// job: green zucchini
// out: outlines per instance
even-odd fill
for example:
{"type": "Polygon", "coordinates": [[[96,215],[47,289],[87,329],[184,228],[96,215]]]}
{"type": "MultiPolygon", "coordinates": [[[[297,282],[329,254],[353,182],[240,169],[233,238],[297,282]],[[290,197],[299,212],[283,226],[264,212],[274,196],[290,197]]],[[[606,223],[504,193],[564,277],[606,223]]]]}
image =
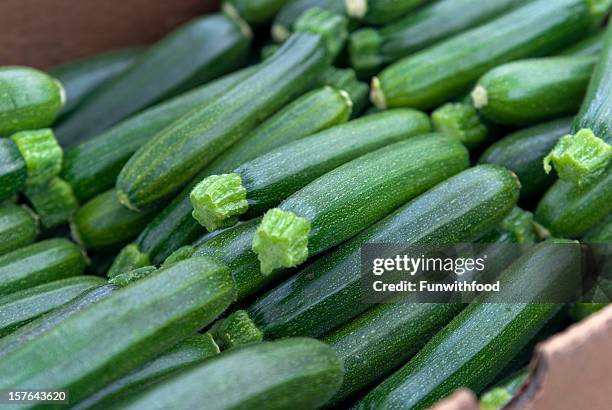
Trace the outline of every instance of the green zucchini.
{"type": "Polygon", "coordinates": [[[528,57],[545,55],[568,45],[586,35],[600,22],[610,6],[610,0],[536,0],[478,27],[457,35],[418,53],[400,60],[384,70],[372,80],[371,99],[379,108],[404,106],[425,109],[433,108],[468,88],[483,74],[490,69],[507,61],[528,57]]]}
{"type": "MultiPolygon", "coordinates": [[[[478,392],[485,388],[560,309],[561,305],[550,303],[489,303],[500,299],[497,294],[484,294],[460,313],[452,322],[429,341],[418,354],[403,367],[370,392],[355,405],[355,409],[385,408],[408,409],[420,409],[427,408],[459,387],[466,387],[478,392]]],[[[521,294],[521,300],[542,300],[543,295],[548,294],[580,259],[578,247],[572,251],[545,243],[534,246],[502,273],[500,280],[501,286],[508,296],[521,294]],[[533,281],[534,272],[542,273],[541,281],[533,281]]]]}
{"type": "Polygon", "coordinates": [[[63,239],[48,239],[20,248],[0,257],[0,297],[11,293],[49,282],[81,274],[85,267],[85,259],[79,248],[70,241],[63,239]]]}
{"type": "Polygon", "coordinates": [[[169,34],[142,54],[130,67],[111,82],[96,91],[84,101],[77,111],[56,128],[58,139],[64,147],[72,146],[99,133],[135,113],[151,105],[214,79],[241,66],[249,53],[251,33],[246,25],[222,14],[214,14],[193,19],[169,34]]]}
{"type": "Polygon", "coordinates": [[[8,66],[0,68],[0,137],[5,137],[19,131],[48,127],[52,124],[65,101],[65,93],[61,84],[55,79],[43,72],[29,67],[8,66]]]}
{"type": "Polygon", "coordinates": [[[430,131],[431,127],[427,115],[413,110],[394,110],[351,121],[276,149],[239,166],[230,173],[219,175],[211,175],[200,182],[191,193],[191,200],[194,207],[194,216],[210,230],[233,224],[241,216],[247,218],[260,215],[309,183],[340,165],[371,151],[416,135],[430,131]],[[222,197],[224,202],[214,200],[222,197]]]}
{"type": "Polygon", "coordinates": [[[593,228],[588,231],[586,235],[583,236],[582,240],[587,243],[612,243],[612,216],[608,215],[603,221],[593,228]]]}
{"type": "Polygon", "coordinates": [[[427,134],[393,144],[353,160],[322,176],[287,198],[279,206],[265,213],[253,239],[253,251],[258,254],[262,273],[267,274],[280,267],[294,267],[304,262],[308,257],[319,254],[348,239],[382,218],[404,203],[469,166],[469,154],[463,145],[457,141],[440,134],[435,135],[427,134]]]}
{"type": "Polygon", "coordinates": [[[346,22],[344,18],[316,9],[305,14],[299,22],[305,30],[294,34],[273,57],[261,63],[255,73],[201,109],[194,110],[160,132],[134,154],[120,172],[116,184],[121,202],[129,208],[136,210],[159,201],[174,194],[194,177],[218,155],[295,97],[303,93],[328,64],[330,56],[339,49],[346,34],[346,22]]]}
{"type": "Polygon", "coordinates": [[[59,122],[63,119],[77,108],[84,99],[99,87],[107,83],[124,71],[131,65],[142,52],[142,50],[137,48],[128,48],[109,52],[69,62],[52,68],[48,70],[48,74],[57,79],[63,85],[66,97],[66,101],[60,112],[59,122]]]}
{"type": "Polygon", "coordinates": [[[398,19],[424,4],[429,0],[345,0],[346,9],[349,16],[357,19],[369,24],[378,25],[384,24],[398,19]]]}
{"type": "Polygon", "coordinates": [[[9,294],[0,298],[0,337],[3,337],[45,313],[67,302],[86,290],[104,283],[103,279],[92,276],[74,276],[67,278],[58,280],[33,287],[9,294]]]}
{"type": "Polygon", "coordinates": [[[24,193],[38,215],[43,226],[49,228],[55,227],[67,222],[77,210],[79,208],[79,204],[75,196],[69,183],[59,177],[55,177],[44,184],[26,187],[24,193]]]}
{"type": "Polygon", "coordinates": [[[569,132],[573,118],[567,117],[527,128],[511,134],[496,142],[487,148],[479,159],[479,163],[489,163],[503,166],[513,171],[518,177],[521,182],[521,199],[538,197],[554,182],[555,178],[552,174],[546,174],[542,167],[542,161],[561,137],[569,132]]]}
{"type": "Polygon", "coordinates": [[[297,408],[312,409],[322,406],[334,393],[342,381],[343,367],[332,349],[323,343],[313,339],[297,338],[253,345],[229,351],[181,373],[146,391],[125,403],[119,404],[112,409],[189,409],[200,408],[204,402],[207,410],[238,409],[293,409],[297,408]],[[232,388],[227,388],[228,381],[232,381],[232,388]]]}
{"type": "Polygon", "coordinates": [[[72,408],[72,410],[99,409],[105,409],[113,403],[123,401],[145,389],[179,372],[218,354],[220,350],[209,333],[192,336],[184,340],[166,352],[125,376],[111,383],[72,408]]]}
{"type": "Polygon", "coordinates": [[[156,266],[149,265],[119,274],[108,280],[109,284],[117,285],[121,287],[125,287],[134,282],[149,276],[157,270],[156,266]]]}
{"type": "Polygon", "coordinates": [[[247,310],[255,328],[259,328],[267,339],[298,335],[319,337],[360,314],[368,308],[361,300],[361,247],[367,243],[378,243],[443,244],[469,242],[477,239],[492,229],[512,210],[518,198],[519,188],[516,178],[508,171],[500,167],[489,165],[481,165],[464,171],[438,185],[397,210],[397,211],[310,265],[254,302],[247,310]]]}
{"type": "Polygon", "coordinates": [[[495,123],[513,126],[523,126],[576,113],[586,92],[587,86],[598,56],[564,56],[522,60],[501,65],[487,72],[478,82],[471,95],[473,104],[483,117],[495,123]]]}
{"type": "Polygon", "coordinates": [[[479,146],[486,140],[489,133],[489,129],[481,120],[475,109],[470,105],[462,103],[446,103],[431,113],[431,118],[434,130],[445,134],[461,142],[469,148],[475,148],[479,146]]]}
{"type": "Polygon", "coordinates": [[[277,12],[289,1],[287,0],[225,0],[222,6],[223,10],[230,15],[238,16],[250,24],[257,26],[265,24],[272,20],[277,12]]]}
{"type": "Polygon", "coordinates": [[[492,388],[486,391],[480,398],[480,406],[482,410],[501,410],[512,398],[516,394],[527,378],[528,374],[527,369],[523,369],[523,370],[502,381],[492,388]]]}
{"type": "Polygon", "coordinates": [[[0,138],[0,201],[10,200],[15,194],[25,186],[27,179],[27,171],[24,159],[18,148],[12,140],[8,138],[0,138]]]}
{"type": "Polygon", "coordinates": [[[14,204],[0,205],[0,238],[2,238],[0,242],[0,256],[24,246],[33,243],[39,231],[38,217],[30,210],[26,207],[18,206],[14,204]]]}
{"type": "Polygon", "coordinates": [[[422,8],[396,21],[386,25],[379,29],[369,28],[364,28],[354,32],[351,36],[349,42],[349,52],[352,67],[360,74],[375,74],[379,67],[390,64],[400,59],[423,49],[446,38],[483,23],[520,5],[525,4],[528,0],[491,0],[484,2],[476,0],[441,0],[426,5],[422,8]]]}
{"type": "Polygon", "coordinates": [[[596,56],[601,54],[603,47],[603,40],[605,31],[601,29],[601,31],[582,40],[566,48],[559,53],[561,55],[586,56],[593,55],[591,56],[596,56]]]}
{"type": "Polygon", "coordinates": [[[209,101],[241,81],[255,70],[250,67],[225,76],[181,95],[153,106],[122,121],[106,131],[67,150],[65,156],[61,176],[71,185],[78,200],[83,202],[113,187],[116,179],[121,169],[133,153],[156,133],[199,105],[209,101]]]}
{"type": "Polygon", "coordinates": [[[115,380],[131,372],[214,320],[233,300],[235,291],[230,272],[223,266],[208,258],[191,258],[155,272],[146,278],[142,279],[83,310],[5,356],[0,363],[0,388],[7,389],[16,386],[25,389],[69,390],[71,402],[79,402],[115,380]]]}
{"type": "Polygon", "coordinates": [[[291,35],[292,29],[295,23],[302,14],[309,9],[314,8],[319,8],[331,11],[338,14],[345,14],[344,0],[290,0],[279,10],[271,27],[271,35],[274,40],[279,43],[283,42],[291,35]]]}

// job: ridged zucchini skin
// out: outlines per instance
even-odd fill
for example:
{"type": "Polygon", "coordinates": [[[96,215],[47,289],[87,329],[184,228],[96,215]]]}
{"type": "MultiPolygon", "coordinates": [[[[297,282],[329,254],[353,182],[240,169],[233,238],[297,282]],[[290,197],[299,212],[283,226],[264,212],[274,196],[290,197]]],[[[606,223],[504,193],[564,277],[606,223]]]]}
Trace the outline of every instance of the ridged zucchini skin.
{"type": "Polygon", "coordinates": [[[338,14],[345,14],[344,0],[290,0],[280,9],[276,15],[271,28],[271,33],[272,37],[276,42],[280,43],[284,41],[290,36],[294,24],[305,11],[311,8],[319,8],[331,11],[338,14]]]}
{"type": "Polygon", "coordinates": [[[521,199],[532,198],[542,194],[555,180],[554,174],[545,173],[542,166],[542,161],[562,136],[567,134],[570,130],[573,118],[566,117],[517,131],[494,143],[486,149],[479,159],[479,163],[489,163],[503,166],[514,172],[518,177],[521,183],[521,199]]]}
{"type": "Polygon", "coordinates": [[[251,409],[258,408],[290,409],[301,408],[308,409],[321,407],[330,398],[341,383],[343,371],[342,365],[331,348],[315,339],[295,338],[274,342],[255,344],[226,352],[195,367],[179,374],[144,392],[133,399],[118,405],[112,409],[186,409],[198,408],[205,402],[207,410],[251,409]],[[228,380],[234,380],[235,386],[231,389],[224,389],[228,380]],[[258,383],[252,383],[256,379],[258,383]]]}
{"type": "Polygon", "coordinates": [[[0,298],[0,337],[6,336],[15,330],[51,310],[62,305],[88,289],[101,285],[105,282],[103,279],[92,276],[75,276],[39,285],[6,295],[0,298]]]}
{"type": "Polygon", "coordinates": [[[58,126],[56,130],[60,143],[66,148],[101,132],[125,118],[157,102],[185,91],[197,85],[205,83],[237,68],[244,63],[250,48],[250,31],[244,31],[244,25],[221,13],[197,18],[181,26],[144,52],[129,68],[111,82],[95,92],[80,106],[79,110],[58,126]]]}
{"type": "Polygon", "coordinates": [[[279,267],[291,268],[300,264],[308,258],[321,253],[350,238],[386,216],[401,205],[448,178],[460,172],[469,166],[469,152],[460,142],[441,134],[426,134],[395,143],[355,159],[323,175],[286,199],[276,208],[265,214],[253,240],[253,249],[258,255],[262,272],[266,274],[279,267]],[[306,221],[309,230],[296,234],[290,231],[296,226],[288,220],[306,221]],[[269,219],[273,212],[282,213],[280,222],[269,219]],[[278,238],[288,240],[287,244],[277,242],[278,238]],[[282,252],[286,258],[278,257],[282,252]]]}
{"type": "Polygon", "coordinates": [[[211,100],[246,77],[253,72],[255,68],[246,68],[199,87],[193,90],[151,107],[124,120],[100,134],[78,144],[66,151],[61,176],[71,184],[75,195],[80,202],[84,202],[113,187],[120,171],[131,155],[155,134],[185,114],[201,104],[211,100]]]}
{"type": "Polygon", "coordinates": [[[121,400],[125,400],[150,386],[154,385],[179,372],[218,354],[220,350],[209,333],[189,337],[175,346],[131,373],[111,383],[72,408],[73,410],[98,409],[106,409],[110,405],[121,400]]]}
{"type": "Polygon", "coordinates": [[[144,50],[136,48],[128,48],[96,55],[92,57],[81,59],[53,67],[47,71],[49,75],[57,79],[63,85],[66,97],[66,101],[59,114],[58,123],[78,107],[81,102],[96,89],[102,85],[108,82],[127,69],[144,50]]]}
{"type": "Polygon", "coordinates": [[[230,15],[236,14],[250,24],[255,25],[261,25],[267,23],[273,19],[276,14],[289,0],[226,0],[222,6],[222,9],[230,15]]]}
{"type": "Polygon", "coordinates": [[[493,165],[481,165],[464,171],[438,185],[400,208],[395,212],[332,252],[320,258],[288,280],[259,298],[247,310],[254,323],[270,338],[301,335],[319,337],[365,311],[367,306],[361,303],[361,286],[360,282],[361,248],[365,243],[381,243],[442,244],[468,242],[479,238],[499,223],[513,208],[518,198],[519,188],[516,178],[507,170],[493,165]],[[455,201],[458,197],[466,199],[459,204],[455,201]]]}
{"type": "MultiPolygon", "coordinates": [[[[549,303],[489,303],[486,295],[468,306],[446,327],[427,343],[411,361],[374,389],[355,405],[354,409],[422,409],[427,408],[459,387],[468,387],[477,393],[485,388],[558,311],[562,305],[549,303]]],[[[546,243],[534,247],[505,270],[499,280],[510,294],[522,294],[521,300],[542,300],[540,295],[547,294],[567,272],[576,267],[575,263],[580,259],[579,252],[567,252],[557,246],[551,246],[546,243]],[[546,279],[538,283],[533,282],[533,272],[546,273],[546,279]]]]}
{"type": "Polygon", "coordinates": [[[598,56],[564,56],[522,60],[501,65],[486,73],[478,82],[472,93],[472,103],[487,120],[500,124],[512,126],[523,126],[533,124],[571,114],[577,111],[584,96],[598,56]]]}
{"type": "Polygon", "coordinates": [[[585,0],[537,0],[488,22],[399,61],[382,71],[372,82],[372,100],[379,108],[403,106],[424,109],[434,108],[452,96],[460,94],[483,74],[490,69],[505,62],[521,58],[545,55],[566,46],[588,34],[608,10],[609,0],[598,0],[594,2],[585,0]]]}
{"type": "Polygon", "coordinates": [[[9,204],[0,206],[0,242],[0,256],[29,244],[34,241],[39,232],[38,220],[35,214],[28,208],[12,204],[9,204]]]}
{"type": "Polygon", "coordinates": [[[0,138],[0,201],[4,201],[17,193],[25,186],[28,176],[25,162],[19,150],[13,141],[8,138],[0,138]]]}
{"type": "Polygon", "coordinates": [[[79,203],[73,193],[71,186],[64,180],[58,177],[54,177],[45,183],[40,185],[27,186],[23,193],[34,209],[39,218],[42,225],[47,228],[52,228],[65,223],[72,217],[79,207],[79,203]]]}
{"type": "Polygon", "coordinates": [[[348,15],[362,21],[372,25],[381,25],[398,19],[415,9],[428,2],[428,0],[345,0],[345,3],[348,15]]]}
{"type": "Polygon", "coordinates": [[[352,66],[361,74],[375,73],[378,67],[392,63],[400,59],[423,49],[437,42],[470,28],[474,27],[527,2],[527,0],[493,0],[482,2],[475,0],[440,0],[424,6],[423,8],[378,29],[368,28],[360,29],[352,34],[349,41],[349,51],[352,66]]]}
{"type": "Polygon", "coordinates": [[[62,85],[56,80],[45,73],[30,67],[8,66],[0,68],[0,137],[7,137],[11,134],[24,130],[44,128],[51,125],[65,101],[65,95],[62,85]]]}
{"type": "Polygon", "coordinates": [[[159,133],[133,155],[121,171],[116,184],[122,202],[132,209],[138,209],[172,195],[195,176],[218,155],[245,135],[289,101],[306,90],[310,82],[315,80],[327,64],[327,56],[322,35],[310,33],[295,33],[273,57],[263,62],[257,70],[240,84],[230,89],[203,109],[193,111],[159,133]]]}
{"type": "MultiPolygon", "coordinates": [[[[116,379],[139,367],[214,320],[233,301],[235,291],[231,275],[227,268],[208,258],[191,258],[168,267],[140,280],[87,308],[5,356],[0,364],[0,387],[19,386],[25,389],[32,388],[69,390],[73,403],[82,400],[116,379]]],[[[28,404],[14,408],[28,408],[28,404]]]]}
{"type": "Polygon", "coordinates": [[[44,240],[15,250],[0,257],[0,297],[4,295],[49,282],[81,274],[85,267],[85,259],[80,249],[73,243],[65,239],[56,238],[44,240]]]}

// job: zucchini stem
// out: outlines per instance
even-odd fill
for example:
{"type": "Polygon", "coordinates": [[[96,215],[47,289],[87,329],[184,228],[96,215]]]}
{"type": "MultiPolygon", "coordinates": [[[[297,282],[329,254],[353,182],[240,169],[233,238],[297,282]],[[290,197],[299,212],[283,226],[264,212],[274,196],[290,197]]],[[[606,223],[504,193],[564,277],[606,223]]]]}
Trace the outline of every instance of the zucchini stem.
{"type": "Polygon", "coordinates": [[[371,83],[371,87],[370,98],[373,104],[378,108],[382,110],[386,109],[387,107],[386,99],[383,90],[382,90],[380,81],[378,77],[373,77],[371,83]]]}
{"type": "Polygon", "coordinates": [[[151,265],[149,255],[140,251],[140,250],[136,244],[130,244],[123,248],[115,259],[107,274],[110,279],[120,274],[139,268],[151,265]]]}
{"type": "Polygon", "coordinates": [[[271,28],[271,35],[274,41],[278,43],[281,43],[285,41],[290,35],[291,34],[288,28],[280,24],[273,24],[271,28]]]}
{"type": "Polygon", "coordinates": [[[26,165],[27,173],[27,185],[40,185],[45,183],[58,175],[61,170],[63,158],[63,151],[59,145],[51,129],[21,131],[14,134],[10,137],[17,147],[26,165]]]}
{"type": "Polygon", "coordinates": [[[458,140],[469,148],[474,148],[481,144],[486,138],[488,134],[488,129],[481,120],[475,108],[470,105],[461,103],[448,103],[443,105],[432,113],[431,117],[434,129],[458,140]]]}
{"type": "Polygon", "coordinates": [[[264,334],[251,319],[246,311],[242,310],[237,310],[219,323],[215,328],[214,335],[214,339],[218,346],[223,350],[251,343],[263,342],[264,334]]]}
{"type": "Polygon", "coordinates": [[[470,95],[472,99],[473,106],[477,109],[483,108],[488,105],[488,92],[486,88],[481,85],[477,85],[472,91],[470,95]]]}
{"type": "Polygon", "coordinates": [[[33,207],[40,218],[41,223],[48,228],[55,227],[68,221],[77,210],[79,208],[79,204],[73,192],[71,185],[64,180],[58,177],[51,178],[51,180],[44,184],[26,187],[24,194],[32,204],[33,207]]]}

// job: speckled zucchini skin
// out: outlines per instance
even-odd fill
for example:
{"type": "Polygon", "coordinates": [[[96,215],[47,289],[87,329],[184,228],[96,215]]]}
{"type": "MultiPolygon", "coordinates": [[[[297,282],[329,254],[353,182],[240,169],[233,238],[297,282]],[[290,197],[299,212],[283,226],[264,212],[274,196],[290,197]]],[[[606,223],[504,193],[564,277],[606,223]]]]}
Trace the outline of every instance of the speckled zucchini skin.
{"type": "Polygon", "coordinates": [[[27,208],[12,204],[9,204],[0,206],[0,242],[0,256],[33,242],[38,234],[39,230],[38,220],[35,214],[27,208]]]}

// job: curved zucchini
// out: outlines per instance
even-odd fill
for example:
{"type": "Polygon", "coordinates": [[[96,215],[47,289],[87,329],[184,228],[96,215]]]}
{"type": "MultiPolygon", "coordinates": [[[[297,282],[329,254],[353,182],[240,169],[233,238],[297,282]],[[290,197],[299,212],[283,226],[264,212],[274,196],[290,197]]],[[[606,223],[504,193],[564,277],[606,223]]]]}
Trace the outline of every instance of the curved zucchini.
{"type": "Polygon", "coordinates": [[[92,276],[76,276],[58,280],[33,287],[9,294],[0,298],[0,337],[6,336],[17,329],[47,312],[69,301],[83,292],[94,287],[105,283],[104,279],[92,276]]]}
{"type": "Polygon", "coordinates": [[[267,274],[280,267],[291,268],[303,263],[308,257],[319,254],[348,239],[382,218],[404,203],[469,166],[469,154],[463,145],[457,141],[440,134],[429,134],[416,137],[390,145],[351,161],[320,177],[286,199],[279,206],[265,213],[253,239],[253,251],[258,254],[262,273],[267,274]]]}
{"type": "Polygon", "coordinates": [[[402,106],[426,109],[432,108],[442,103],[450,97],[460,94],[488,70],[507,61],[527,57],[544,55],[568,45],[586,35],[598,24],[606,13],[610,4],[609,0],[536,0],[476,28],[472,29],[399,61],[382,71],[379,76],[373,78],[371,96],[375,105],[381,108],[402,106]]]}
{"type": "Polygon", "coordinates": [[[235,291],[230,272],[223,266],[208,258],[192,258],[161,269],[83,310],[5,356],[0,363],[0,387],[19,386],[24,389],[64,389],[69,390],[72,402],[78,402],[117,379],[136,369],[209,323],[228,307],[233,300],[235,291]]]}
{"type": "Polygon", "coordinates": [[[172,408],[177,410],[198,408],[205,402],[207,410],[251,409],[256,408],[293,409],[297,407],[307,409],[318,408],[327,402],[341,383],[343,371],[342,365],[331,348],[315,339],[296,338],[273,342],[257,344],[226,352],[171,378],[114,408],[128,410],[142,409],[152,410],[172,408]],[[233,380],[233,388],[226,389],[227,383],[233,380]],[[259,383],[252,383],[256,378],[259,383]]]}
{"type": "Polygon", "coordinates": [[[370,24],[377,25],[384,24],[397,19],[405,15],[423,4],[428,2],[428,0],[345,0],[346,10],[349,16],[370,24]]]}
{"type": "Polygon", "coordinates": [[[194,110],[163,130],[137,151],[120,172],[116,184],[121,202],[129,208],[136,210],[161,200],[175,193],[186,184],[217,156],[234,143],[246,135],[254,128],[288,102],[308,89],[309,83],[315,80],[328,63],[333,48],[341,44],[346,32],[346,21],[341,17],[317,9],[300,19],[305,31],[294,34],[273,57],[261,63],[255,73],[236,86],[230,89],[201,110],[194,110]]]}
{"type": "Polygon", "coordinates": [[[85,259],[79,248],[70,241],[63,239],[49,239],[20,248],[0,257],[0,297],[4,295],[49,282],[81,274],[85,267],[85,259]]]}
{"type": "Polygon", "coordinates": [[[319,8],[331,11],[338,14],[345,14],[345,9],[344,0],[290,0],[279,10],[271,27],[271,37],[277,42],[283,42],[291,35],[292,29],[295,23],[302,14],[309,9],[314,8],[319,8]]]}
{"type": "Polygon", "coordinates": [[[38,217],[28,208],[12,204],[0,206],[0,242],[0,256],[34,242],[35,239],[39,232],[38,217]]]}
{"type": "Polygon", "coordinates": [[[50,228],[60,225],[68,221],[77,210],[79,205],[70,185],[64,180],[58,177],[54,177],[45,184],[30,186],[25,189],[24,193],[38,215],[43,226],[50,228]]]}
{"type": "Polygon", "coordinates": [[[56,128],[58,139],[64,147],[72,146],[101,132],[127,117],[157,102],[185,91],[195,86],[209,81],[241,66],[248,55],[251,35],[249,30],[245,30],[246,26],[222,14],[215,14],[197,18],[181,26],[144,52],[136,62],[109,84],[97,90],[80,106],[78,110],[56,128]]]}
{"type": "Polygon", "coordinates": [[[63,87],[58,81],[41,71],[27,67],[9,66],[0,68],[0,137],[6,137],[18,131],[43,128],[51,125],[65,101],[65,93],[63,87]]]}
{"type": "Polygon", "coordinates": [[[257,26],[260,25],[265,24],[272,20],[277,12],[289,1],[287,0],[225,0],[225,1],[221,8],[230,15],[236,15],[243,19],[250,24],[257,26]]]}

